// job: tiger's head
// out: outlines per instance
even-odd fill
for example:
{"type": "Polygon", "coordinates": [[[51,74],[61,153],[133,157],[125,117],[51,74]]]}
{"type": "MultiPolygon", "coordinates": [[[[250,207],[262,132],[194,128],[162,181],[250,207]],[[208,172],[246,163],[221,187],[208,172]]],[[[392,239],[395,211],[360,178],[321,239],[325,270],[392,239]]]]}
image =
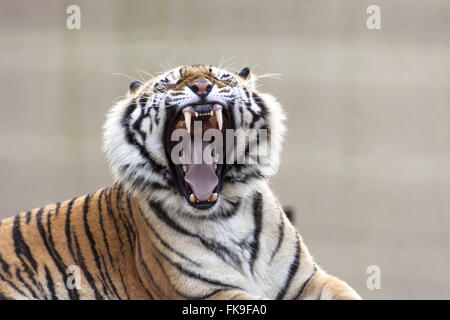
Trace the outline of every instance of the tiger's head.
{"type": "Polygon", "coordinates": [[[198,217],[232,214],[237,204],[278,170],[282,139],[284,131],[284,113],[278,102],[270,95],[257,92],[255,84],[256,78],[247,67],[234,73],[209,65],[191,65],[178,67],[143,83],[136,81],[131,83],[127,97],[113,106],[108,115],[104,128],[104,150],[116,180],[124,184],[127,189],[163,206],[181,213],[198,217]]]}

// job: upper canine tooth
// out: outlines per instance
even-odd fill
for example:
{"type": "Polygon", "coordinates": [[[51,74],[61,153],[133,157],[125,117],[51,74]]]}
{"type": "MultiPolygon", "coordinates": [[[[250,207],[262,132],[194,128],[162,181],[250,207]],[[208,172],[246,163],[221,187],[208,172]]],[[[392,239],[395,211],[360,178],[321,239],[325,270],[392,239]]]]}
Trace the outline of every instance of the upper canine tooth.
{"type": "Polygon", "coordinates": [[[185,122],[186,128],[190,134],[191,126],[191,113],[189,112],[184,112],[185,122]]]}
{"type": "Polygon", "coordinates": [[[220,130],[222,130],[223,123],[222,110],[223,109],[217,109],[216,111],[215,109],[215,113],[219,129],[220,130]]]}
{"type": "Polygon", "coordinates": [[[197,112],[195,112],[195,117],[198,117],[199,115],[199,113],[197,112]]]}

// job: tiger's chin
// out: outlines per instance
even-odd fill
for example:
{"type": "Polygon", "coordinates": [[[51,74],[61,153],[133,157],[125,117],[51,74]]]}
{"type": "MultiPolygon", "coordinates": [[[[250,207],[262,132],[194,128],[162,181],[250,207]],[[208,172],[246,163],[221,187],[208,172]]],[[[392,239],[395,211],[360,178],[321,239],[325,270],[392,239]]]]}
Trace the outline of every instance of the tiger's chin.
{"type": "Polygon", "coordinates": [[[226,138],[225,133],[227,129],[234,129],[233,121],[228,110],[224,105],[217,103],[208,103],[206,104],[193,104],[182,108],[170,117],[166,124],[165,135],[165,149],[173,179],[176,183],[176,187],[189,206],[199,210],[207,210],[216,206],[221,195],[223,178],[228,166],[223,161],[225,152],[226,138]],[[215,136],[208,137],[208,129],[215,129],[216,134],[220,134],[221,144],[216,144],[217,140],[215,136]],[[176,129],[184,131],[183,137],[173,140],[173,134],[176,129]],[[179,143],[184,145],[183,149],[178,152],[173,151],[179,143]],[[212,150],[211,145],[217,146],[212,150]]]}

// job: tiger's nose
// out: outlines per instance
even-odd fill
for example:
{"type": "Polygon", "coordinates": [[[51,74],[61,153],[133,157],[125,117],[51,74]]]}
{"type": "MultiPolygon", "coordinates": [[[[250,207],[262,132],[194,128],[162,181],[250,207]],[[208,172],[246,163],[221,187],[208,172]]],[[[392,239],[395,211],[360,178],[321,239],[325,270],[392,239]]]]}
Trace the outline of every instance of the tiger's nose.
{"type": "Polygon", "coordinates": [[[212,84],[209,80],[205,79],[197,79],[199,80],[195,80],[190,86],[190,89],[195,93],[201,97],[203,98],[207,96],[210,92],[212,89],[212,84]]]}

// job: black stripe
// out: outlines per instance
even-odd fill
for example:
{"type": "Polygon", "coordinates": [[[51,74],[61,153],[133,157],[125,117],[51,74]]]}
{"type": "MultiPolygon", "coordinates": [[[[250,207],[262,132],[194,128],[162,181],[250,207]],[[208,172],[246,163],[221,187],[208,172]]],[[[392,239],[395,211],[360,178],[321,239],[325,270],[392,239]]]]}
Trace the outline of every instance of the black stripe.
{"type": "Polygon", "coordinates": [[[246,87],[242,87],[243,90],[247,98],[247,101],[244,101],[246,106],[251,106],[251,100],[250,95],[246,87]]]}
{"type": "Polygon", "coordinates": [[[159,107],[157,106],[153,106],[154,111],[155,111],[154,115],[155,123],[158,127],[159,123],[159,107]]]}
{"type": "Polygon", "coordinates": [[[143,94],[142,94],[139,100],[139,101],[140,106],[143,110],[146,105],[148,100],[148,97],[146,93],[145,93],[143,94]]]}
{"type": "MultiPolygon", "coordinates": [[[[103,222],[103,216],[102,199],[105,193],[106,189],[104,187],[100,192],[97,202],[98,213],[98,217],[101,231],[102,231],[103,238],[103,242],[105,245],[106,251],[108,255],[111,266],[114,269],[115,264],[114,264],[110,249],[109,248],[108,238],[106,234],[105,226],[103,222]]],[[[105,273],[109,283],[111,286],[113,291],[117,298],[122,299],[117,291],[117,288],[115,287],[113,282],[109,274],[108,267],[102,254],[101,256],[103,264],[105,267],[105,273]]]]}
{"type": "Polygon", "coordinates": [[[209,250],[216,254],[220,258],[226,263],[230,262],[226,259],[225,255],[231,259],[233,263],[232,267],[240,267],[240,262],[239,257],[230,250],[221,244],[210,239],[206,239],[199,235],[191,232],[182,227],[168,216],[168,215],[162,208],[159,203],[149,202],[149,204],[155,213],[157,217],[170,227],[180,233],[184,235],[196,238],[209,250]]]}
{"type": "Polygon", "coordinates": [[[17,292],[22,295],[22,296],[27,297],[27,294],[25,293],[16,286],[13,282],[6,278],[0,273],[0,280],[1,280],[6,283],[11,287],[17,292]]]}
{"type": "Polygon", "coordinates": [[[270,262],[274,261],[273,260],[273,259],[279,250],[283,241],[284,237],[284,215],[282,210],[280,210],[280,220],[278,234],[278,239],[277,244],[274,250],[271,255],[270,262]]]}
{"type": "Polygon", "coordinates": [[[237,293],[227,299],[228,300],[233,300],[239,296],[243,294],[241,293],[237,293]]]}
{"type": "MultiPolygon", "coordinates": [[[[152,256],[154,260],[155,260],[159,267],[160,267],[161,271],[169,284],[170,284],[171,287],[178,295],[187,299],[188,298],[184,297],[182,293],[177,290],[177,288],[175,288],[172,282],[166,272],[161,262],[152,252],[152,256]]],[[[153,244],[152,246],[157,250],[155,246],[153,244]]]]}
{"type": "Polygon", "coordinates": [[[49,270],[48,270],[47,266],[44,266],[46,278],[47,283],[47,287],[49,290],[51,295],[51,299],[54,300],[58,300],[58,296],[57,298],[53,280],[49,270]]]}
{"type": "Polygon", "coordinates": [[[254,273],[254,264],[258,254],[259,248],[259,238],[261,233],[262,227],[262,218],[263,206],[262,195],[259,192],[255,194],[253,201],[253,205],[254,227],[253,240],[250,244],[251,255],[249,261],[249,265],[252,276],[254,273]]]}
{"type": "Polygon", "coordinates": [[[83,271],[89,284],[93,290],[94,292],[95,298],[98,300],[103,300],[103,298],[100,294],[97,287],[96,288],[95,282],[93,277],[86,266],[84,258],[81,252],[80,246],[78,241],[78,237],[74,231],[74,237],[77,253],[77,257],[76,261],[77,263],[83,271]]]}
{"type": "Polygon", "coordinates": [[[73,204],[76,199],[77,198],[73,198],[68,204],[67,210],[66,213],[65,234],[68,247],[70,252],[73,258],[74,257],[75,259],[75,256],[72,245],[71,232],[71,225],[70,218],[73,204]]]}
{"type": "Polygon", "coordinates": [[[155,172],[158,173],[162,171],[166,170],[166,167],[157,162],[150,154],[144,145],[138,143],[130,130],[128,123],[128,121],[125,121],[126,125],[125,127],[127,140],[129,144],[136,146],[138,149],[143,158],[147,160],[155,172]]]}
{"type": "Polygon", "coordinates": [[[258,106],[260,107],[261,111],[260,117],[261,116],[265,121],[267,118],[268,114],[268,110],[265,104],[261,98],[257,94],[253,92],[253,99],[258,106]]]}
{"type": "Polygon", "coordinates": [[[34,299],[38,300],[39,298],[37,294],[29,284],[25,281],[21,275],[21,272],[17,267],[16,272],[16,276],[19,281],[25,286],[30,293],[34,299]]]}
{"type": "Polygon", "coordinates": [[[209,293],[202,295],[192,295],[184,294],[179,291],[175,288],[173,289],[176,290],[177,294],[184,298],[184,299],[191,300],[204,300],[210,298],[215,295],[225,290],[221,289],[218,289],[214,290],[209,293]]]}
{"type": "Polygon", "coordinates": [[[129,295],[127,287],[122,274],[119,267],[118,271],[121,279],[121,282],[123,287],[128,300],[130,300],[130,295],[129,295]]]}
{"type": "Polygon", "coordinates": [[[105,295],[108,295],[106,290],[108,289],[110,293],[111,292],[112,292],[110,288],[106,285],[106,279],[102,269],[100,259],[98,253],[96,249],[96,246],[94,238],[89,226],[88,218],[89,208],[89,204],[91,199],[91,195],[89,193],[85,198],[83,209],[83,219],[85,232],[88,239],[93,257],[97,268],[100,273],[100,276],[103,282],[103,291],[105,295]]]}
{"type": "Polygon", "coordinates": [[[192,300],[203,300],[209,298],[214,295],[223,290],[221,289],[217,289],[205,295],[192,295],[184,293],[183,293],[176,288],[173,284],[166,272],[162,264],[157,257],[153,255],[153,256],[155,260],[159,266],[163,274],[171,286],[174,291],[181,297],[185,299],[192,300]]]}
{"type": "MultiPolygon", "coordinates": [[[[139,206],[139,210],[147,226],[150,230],[152,232],[165,248],[172,252],[181,258],[199,267],[200,267],[200,264],[187,257],[187,256],[180,252],[175,249],[166,242],[153,227],[146,218],[140,207],[139,206]]],[[[132,214],[132,210],[130,200],[128,196],[127,197],[128,209],[132,214]]]]}
{"type": "Polygon", "coordinates": [[[141,112],[138,118],[133,124],[133,129],[138,132],[141,137],[143,142],[146,140],[146,136],[147,136],[146,132],[141,130],[141,126],[144,119],[149,116],[149,109],[146,111],[144,107],[147,100],[147,98],[143,99],[142,98],[147,96],[142,96],[140,100],[141,106],[141,112]],[[142,106],[142,101],[145,101],[143,105],[142,106]]]}
{"type": "Polygon", "coordinates": [[[294,300],[298,300],[302,295],[305,289],[309,282],[316,273],[317,272],[317,268],[315,264],[314,267],[313,271],[306,281],[303,283],[300,289],[296,295],[295,294],[294,300]]]}
{"type": "MultiPolygon", "coordinates": [[[[228,175],[223,178],[224,183],[225,182],[234,183],[248,183],[248,179],[249,180],[253,178],[258,179],[267,179],[268,177],[264,175],[258,170],[257,171],[245,174],[240,174],[244,176],[239,178],[238,178],[234,176],[228,175]]],[[[244,167],[248,167],[244,164],[241,168],[244,167]]],[[[240,171],[242,170],[238,169],[236,169],[240,171]]]]}
{"type": "MultiPolygon", "coordinates": [[[[32,283],[39,291],[45,297],[45,292],[41,285],[40,285],[35,277],[37,270],[38,265],[32,254],[30,249],[23,237],[22,233],[20,229],[20,216],[16,215],[14,219],[13,227],[12,232],[13,241],[14,241],[15,252],[22,265],[24,271],[27,275],[29,279],[32,283]],[[30,263],[33,270],[31,270],[29,265],[30,263]],[[27,261],[26,263],[25,258],[27,261]]],[[[22,278],[22,282],[26,285],[26,283],[22,278]]],[[[34,291],[29,291],[33,293],[34,295],[34,291]]],[[[42,211],[43,207],[39,210],[42,211]]]]}
{"type": "Polygon", "coordinates": [[[123,189],[122,184],[119,184],[117,189],[116,196],[116,211],[120,220],[122,221],[122,225],[125,229],[128,241],[130,248],[134,248],[134,243],[133,239],[135,238],[135,234],[133,229],[126,218],[123,217],[122,213],[123,211],[121,197],[122,199],[123,189]]]}
{"type": "Polygon", "coordinates": [[[99,221],[103,236],[103,240],[105,244],[107,253],[111,264],[114,268],[114,264],[112,256],[110,250],[106,232],[104,227],[103,214],[102,206],[101,201],[103,196],[104,196],[106,189],[102,189],[98,199],[99,221]]]}
{"type": "MultiPolygon", "coordinates": [[[[51,220],[51,215],[47,213],[47,220],[48,244],[45,240],[44,243],[47,249],[55,264],[62,276],[68,295],[71,300],[79,300],[79,296],[78,292],[76,288],[70,289],[67,286],[68,275],[67,274],[67,267],[64,263],[56,248],[53,240],[51,220]]],[[[45,231],[41,224],[40,219],[38,219],[38,228],[42,238],[45,239],[45,231]]],[[[57,206],[56,210],[59,210],[59,206],[57,206]]]]}
{"type": "MultiPolygon", "coordinates": [[[[25,241],[24,241],[22,233],[20,229],[20,217],[21,216],[17,215],[14,218],[14,222],[12,232],[12,236],[14,241],[15,251],[19,258],[23,255],[28,261],[31,265],[34,271],[38,270],[37,269],[37,263],[33,256],[29,247],[25,241]]],[[[41,208],[40,211],[42,210],[41,208]]]]}
{"type": "Polygon", "coordinates": [[[252,115],[252,119],[249,125],[249,128],[253,129],[255,127],[255,123],[260,119],[261,119],[262,116],[254,111],[250,108],[245,109],[250,112],[252,115]]]}
{"type": "Polygon", "coordinates": [[[244,122],[244,113],[242,105],[240,105],[239,108],[241,125],[243,126],[244,122]]]}
{"type": "Polygon", "coordinates": [[[136,146],[141,154],[150,164],[156,172],[161,171],[165,169],[165,167],[157,162],[149,153],[143,145],[139,144],[133,136],[132,132],[130,130],[130,119],[131,115],[136,108],[137,107],[136,103],[136,99],[133,99],[128,105],[125,111],[121,122],[123,127],[125,130],[128,143],[136,146]]]}
{"type": "MultiPolygon", "coordinates": [[[[139,260],[144,269],[151,284],[155,290],[158,295],[162,298],[165,296],[163,291],[156,282],[144,259],[143,256],[141,244],[139,237],[137,238],[138,256],[139,260]]],[[[152,299],[154,299],[153,297],[152,295],[152,299]]]]}
{"type": "Polygon", "coordinates": [[[118,240],[120,245],[120,249],[123,256],[125,256],[125,254],[123,250],[123,243],[121,238],[120,233],[119,227],[115,218],[113,208],[112,210],[111,198],[111,194],[113,190],[113,189],[110,188],[106,193],[105,197],[107,206],[107,211],[110,218],[113,222],[118,240]]]}
{"type": "MultiPolygon", "coordinates": [[[[108,255],[110,263],[112,269],[114,269],[115,265],[110,250],[106,232],[104,225],[103,216],[102,199],[105,193],[106,189],[104,188],[103,188],[100,193],[98,199],[98,203],[97,203],[99,214],[99,222],[103,237],[103,241],[105,245],[106,251],[108,255]]],[[[117,291],[117,289],[111,279],[109,274],[107,265],[104,259],[103,255],[101,255],[102,260],[105,267],[105,273],[109,283],[110,284],[115,295],[120,299],[122,299],[117,291]]]]}
{"type": "Polygon", "coordinates": [[[287,278],[283,287],[279,292],[275,300],[279,300],[283,299],[288,289],[295,274],[299,267],[300,255],[300,242],[298,234],[296,234],[297,239],[296,244],[296,251],[294,259],[291,263],[289,269],[288,273],[287,278]]]}
{"type": "Polygon", "coordinates": [[[214,220],[221,219],[227,219],[233,217],[239,212],[240,212],[241,203],[241,199],[237,200],[239,201],[234,202],[228,201],[230,200],[223,199],[225,202],[231,205],[231,207],[220,211],[213,214],[213,215],[203,217],[198,217],[198,219],[214,220]]]}
{"type": "Polygon", "coordinates": [[[169,190],[172,188],[169,186],[163,185],[158,182],[148,180],[141,176],[139,176],[133,181],[132,188],[142,188],[140,187],[144,186],[144,188],[149,188],[159,190],[169,190]]]}
{"type": "Polygon", "coordinates": [[[7,273],[8,276],[12,276],[11,275],[9,268],[9,265],[3,258],[1,254],[0,255],[0,263],[4,272],[7,273]]]}
{"type": "Polygon", "coordinates": [[[321,286],[319,293],[315,300],[320,300],[322,299],[322,295],[324,288],[326,284],[326,282],[324,282],[321,286]]]}
{"type": "Polygon", "coordinates": [[[148,202],[150,206],[154,211],[157,217],[170,227],[181,234],[197,238],[199,236],[187,230],[182,227],[168,216],[166,212],[164,211],[159,203],[148,201],[150,202],[148,202]]]}
{"type": "Polygon", "coordinates": [[[26,224],[29,224],[31,220],[31,213],[32,212],[28,211],[26,213],[26,224]]]}
{"type": "MultiPolygon", "coordinates": [[[[140,153],[149,163],[153,169],[157,173],[167,170],[166,167],[156,161],[150,154],[144,145],[138,143],[134,137],[132,132],[130,130],[130,119],[131,115],[135,110],[137,106],[136,103],[136,99],[133,99],[127,106],[122,119],[121,123],[126,133],[126,138],[128,143],[137,147],[140,153]]],[[[158,125],[158,118],[156,113],[155,120],[158,125]]]]}
{"type": "Polygon", "coordinates": [[[134,138],[132,134],[129,130],[129,122],[131,115],[136,108],[137,107],[135,98],[134,98],[127,106],[125,110],[124,115],[121,122],[125,130],[128,143],[133,144],[134,144],[134,138]]]}
{"type": "Polygon", "coordinates": [[[62,203],[58,202],[57,201],[55,211],[55,215],[58,216],[59,212],[59,211],[61,204],[62,203]]]}
{"type": "Polygon", "coordinates": [[[251,103],[246,105],[250,107],[245,110],[249,111],[252,115],[252,119],[249,125],[250,129],[255,127],[255,123],[262,118],[264,120],[268,119],[267,118],[268,113],[267,108],[262,100],[256,93],[252,93],[252,96],[253,100],[260,109],[260,113],[255,112],[254,110],[250,108],[251,103]]]}
{"type": "Polygon", "coordinates": [[[140,283],[142,287],[145,291],[150,299],[154,299],[154,298],[150,292],[146,287],[144,284],[144,283],[139,273],[137,273],[137,275],[139,282],[140,283]]]}
{"type": "Polygon", "coordinates": [[[227,258],[231,259],[232,264],[231,265],[236,268],[239,269],[241,268],[241,262],[238,255],[233,252],[229,249],[220,243],[210,239],[206,239],[199,236],[197,236],[197,237],[205,247],[214,253],[225,262],[229,264],[229,260],[227,258]]]}
{"type": "Polygon", "coordinates": [[[136,142],[135,144],[138,148],[141,154],[150,164],[150,165],[155,172],[158,173],[166,170],[166,167],[157,162],[150,154],[146,148],[142,145],[141,145],[136,142]]]}
{"type": "Polygon", "coordinates": [[[227,284],[215,279],[211,279],[203,276],[202,275],[184,268],[179,264],[173,261],[167,256],[162,252],[155,247],[154,247],[162,257],[178,270],[181,273],[187,276],[206,283],[215,285],[227,288],[241,289],[241,288],[228,284],[227,284]]]}
{"type": "Polygon", "coordinates": [[[153,122],[151,117],[150,118],[149,125],[149,129],[150,135],[153,131],[153,122]]]}
{"type": "Polygon", "coordinates": [[[107,278],[109,284],[110,284],[115,295],[119,300],[123,300],[117,291],[117,290],[112,280],[108,271],[108,268],[104,258],[103,254],[101,254],[101,259],[105,268],[105,274],[107,278]]]}
{"type": "MultiPolygon", "coordinates": [[[[52,259],[55,265],[61,274],[63,278],[65,284],[68,278],[66,274],[66,266],[62,262],[62,260],[54,246],[53,240],[51,232],[51,228],[50,213],[47,213],[47,218],[48,238],[46,232],[43,226],[42,219],[42,211],[39,211],[36,216],[37,226],[38,231],[44,243],[45,248],[52,259]]],[[[67,287],[66,287],[69,297],[71,297],[71,293],[67,287]]]]}

